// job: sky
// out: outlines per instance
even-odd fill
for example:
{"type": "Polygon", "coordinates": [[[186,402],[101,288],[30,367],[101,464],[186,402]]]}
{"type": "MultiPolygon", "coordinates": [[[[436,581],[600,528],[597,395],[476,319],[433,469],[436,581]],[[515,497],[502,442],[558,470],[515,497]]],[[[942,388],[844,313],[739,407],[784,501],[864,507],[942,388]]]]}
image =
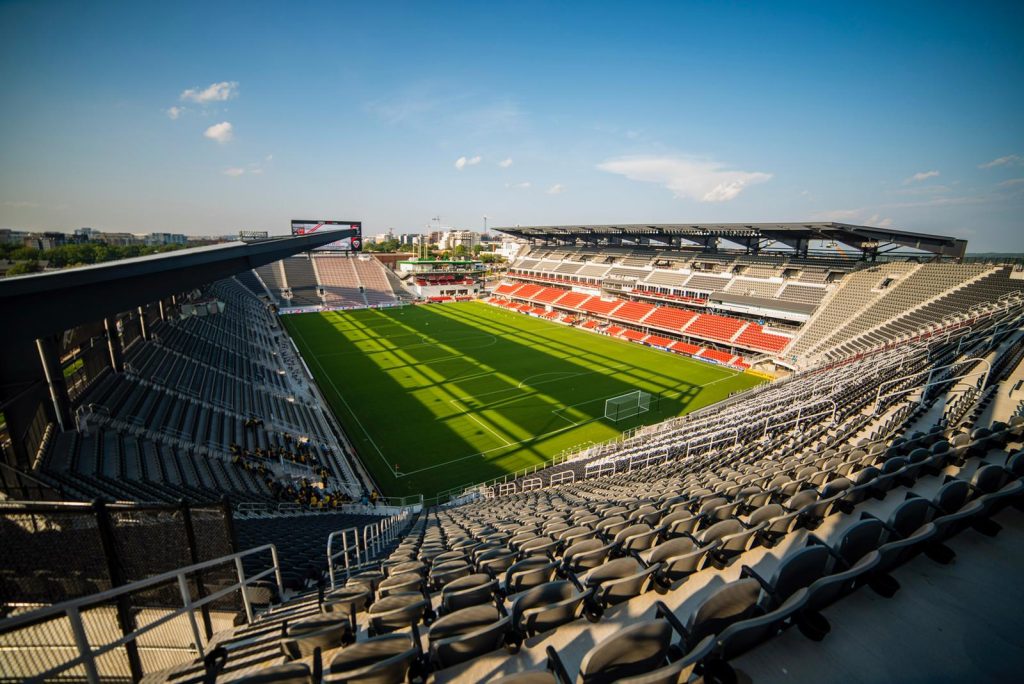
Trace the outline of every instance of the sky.
{"type": "Polygon", "coordinates": [[[839,221],[963,237],[972,251],[1024,252],[1024,2],[549,2],[97,3],[0,0],[0,228],[70,231],[83,225],[109,231],[226,234],[249,228],[285,233],[292,218],[362,220],[366,234],[421,232],[437,217],[442,225],[479,230],[486,226],[668,222],[839,221]]]}

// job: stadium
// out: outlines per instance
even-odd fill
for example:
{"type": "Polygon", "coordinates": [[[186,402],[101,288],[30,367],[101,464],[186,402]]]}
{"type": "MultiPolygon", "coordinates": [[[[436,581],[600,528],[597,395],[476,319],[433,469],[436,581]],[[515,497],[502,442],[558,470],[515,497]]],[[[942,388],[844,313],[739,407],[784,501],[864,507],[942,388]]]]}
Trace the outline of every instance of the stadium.
{"type": "Polygon", "coordinates": [[[361,221],[321,222],[283,237],[248,236],[244,240],[0,280],[3,439],[0,676],[4,681],[289,682],[680,682],[1010,679],[1020,660],[1015,634],[1023,595],[1011,579],[1022,560],[1024,481],[1024,267],[1007,260],[968,259],[962,238],[835,222],[514,226],[496,229],[522,247],[496,278],[470,260],[411,259],[394,268],[361,250],[361,221]]]}

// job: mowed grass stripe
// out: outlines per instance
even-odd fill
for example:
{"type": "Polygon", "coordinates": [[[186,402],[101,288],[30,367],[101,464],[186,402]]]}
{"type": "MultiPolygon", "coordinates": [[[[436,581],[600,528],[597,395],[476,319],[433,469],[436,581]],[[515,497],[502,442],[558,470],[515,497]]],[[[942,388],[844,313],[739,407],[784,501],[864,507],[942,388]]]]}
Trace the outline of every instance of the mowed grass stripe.
{"type": "Polygon", "coordinates": [[[602,442],[629,428],[692,411],[761,382],[753,376],[475,302],[444,305],[292,315],[282,317],[328,401],[370,471],[388,496],[422,493],[428,497],[449,488],[481,481],[545,461],[563,450],[585,442],[602,442]],[[603,419],[604,399],[639,389],[662,396],[655,409],[632,420],[615,423],[603,419]]]}

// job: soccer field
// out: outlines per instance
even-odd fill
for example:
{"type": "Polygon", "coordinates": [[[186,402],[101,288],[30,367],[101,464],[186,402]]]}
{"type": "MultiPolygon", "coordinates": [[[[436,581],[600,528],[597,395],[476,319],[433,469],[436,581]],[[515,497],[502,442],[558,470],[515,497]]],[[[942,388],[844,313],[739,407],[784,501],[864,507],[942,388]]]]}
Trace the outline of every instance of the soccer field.
{"type": "Polygon", "coordinates": [[[755,376],[505,310],[479,302],[290,315],[281,317],[363,461],[387,496],[422,494],[430,498],[440,491],[489,479],[547,460],[566,449],[584,443],[605,441],[632,427],[692,411],[762,382],[755,376]],[[605,399],[640,389],[653,395],[649,412],[616,423],[604,418],[605,399]]]}

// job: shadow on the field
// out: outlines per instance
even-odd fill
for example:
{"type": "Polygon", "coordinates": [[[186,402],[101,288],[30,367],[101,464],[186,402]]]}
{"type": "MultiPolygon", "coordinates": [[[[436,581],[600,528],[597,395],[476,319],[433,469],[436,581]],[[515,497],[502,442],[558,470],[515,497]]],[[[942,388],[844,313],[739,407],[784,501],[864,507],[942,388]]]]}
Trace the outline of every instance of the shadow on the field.
{"type": "MultiPolygon", "coordinates": [[[[325,354],[326,365],[339,371],[330,375],[318,359],[314,361],[333,382],[345,383],[341,363],[375,363],[386,372],[379,375],[382,388],[370,394],[360,393],[359,426],[344,418],[352,412],[336,403],[335,410],[356,437],[364,426],[371,435],[406,425],[410,431],[410,450],[414,450],[418,435],[458,458],[478,451],[464,436],[469,428],[476,434],[487,432],[506,446],[493,451],[514,450],[516,458],[541,462],[553,456],[551,448],[540,448],[553,437],[601,420],[619,431],[680,414],[702,394],[702,386],[586,348],[571,348],[563,342],[487,315],[482,307],[437,305],[404,310],[376,310],[345,318],[345,334],[353,346],[374,356],[340,352],[334,362],[325,354]],[[614,424],[604,418],[605,399],[640,389],[654,393],[650,412],[614,424]],[[434,331],[425,326],[434,321],[434,331]]],[[[492,461],[470,458],[461,469],[458,462],[441,458],[435,466],[406,466],[405,471],[419,470],[417,477],[428,490],[430,481],[454,486],[464,479],[480,479],[505,473],[500,457],[492,461]]],[[[318,316],[306,333],[311,338],[336,339],[340,329],[326,317],[318,316]]],[[[702,374],[706,384],[732,376],[730,372],[709,367],[702,374]]],[[[364,453],[364,459],[383,458],[388,465],[399,455],[364,453]]],[[[335,393],[345,393],[345,386],[338,386],[335,393]]]]}

